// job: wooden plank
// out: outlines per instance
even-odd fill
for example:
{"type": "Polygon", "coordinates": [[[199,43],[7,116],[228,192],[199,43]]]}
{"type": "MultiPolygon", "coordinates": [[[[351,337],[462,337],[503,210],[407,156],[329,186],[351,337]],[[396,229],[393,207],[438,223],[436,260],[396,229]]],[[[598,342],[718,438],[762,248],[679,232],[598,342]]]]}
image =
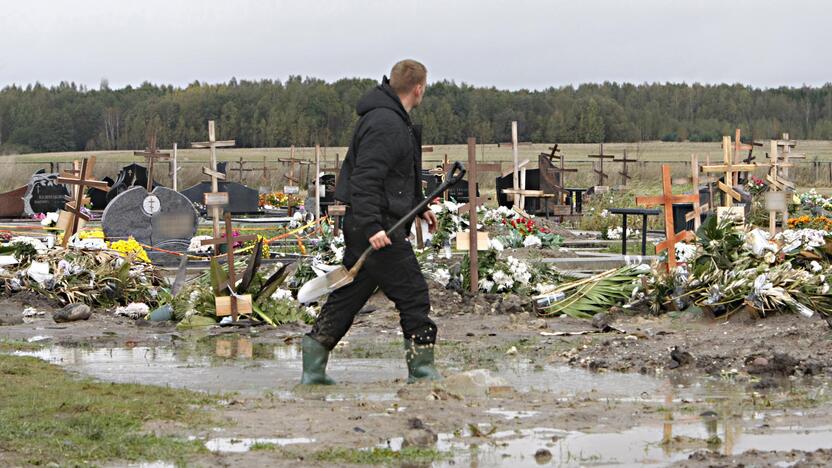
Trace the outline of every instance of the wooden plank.
{"type": "Polygon", "coordinates": [[[741,195],[732,188],[721,181],[718,181],[718,188],[727,194],[732,198],[738,201],[741,201],[741,195]]]}
{"type": "Polygon", "coordinates": [[[219,180],[225,180],[226,176],[226,175],[222,173],[207,167],[203,167],[202,170],[203,174],[207,175],[210,177],[215,178],[219,180]]]}
{"type": "MultiPolygon", "coordinates": [[[[501,177],[506,177],[506,176],[515,172],[515,167],[512,167],[512,168],[501,173],[501,177]]],[[[529,160],[527,159],[521,162],[516,166],[518,170],[524,167],[529,164],[529,160]]]]}
{"type": "MultiPolygon", "coordinates": [[[[233,315],[232,310],[232,297],[228,296],[220,296],[215,298],[216,314],[217,317],[221,317],[233,315]]],[[[235,297],[237,315],[251,315],[252,311],[252,298],[249,294],[235,297]]]]}
{"type": "Polygon", "coordinates": [[[345,205],[330,205],[328,208],[328,212],[329,216],[345,216],[347,206],[345,205]]]}

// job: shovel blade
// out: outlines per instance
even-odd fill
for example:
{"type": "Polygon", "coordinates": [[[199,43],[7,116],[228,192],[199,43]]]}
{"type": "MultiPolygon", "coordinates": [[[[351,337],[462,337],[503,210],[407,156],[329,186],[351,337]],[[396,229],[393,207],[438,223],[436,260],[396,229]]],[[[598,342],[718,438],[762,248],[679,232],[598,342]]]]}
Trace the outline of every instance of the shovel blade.
{"type": "Polygon", "coordinates": [[[346,268],[342,266],[324,275],[313,279],[304,284],[298,292],[298,301],[302,304],[306,304],[314,301],[322,296],[351,283],[354,278],[346,268]]]}

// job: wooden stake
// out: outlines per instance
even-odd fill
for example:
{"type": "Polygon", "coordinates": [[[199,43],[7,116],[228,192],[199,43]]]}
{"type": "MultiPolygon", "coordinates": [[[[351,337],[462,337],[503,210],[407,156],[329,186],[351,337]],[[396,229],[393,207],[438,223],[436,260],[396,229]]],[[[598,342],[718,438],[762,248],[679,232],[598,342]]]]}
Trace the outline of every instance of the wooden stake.
{"type": "MultiPolygon", "coordinates": [[[[513,120],[511,124],[512,140],[513,166],[514,167],[513,178],[513,188],[516,190],[520,189],[518,169],[519,160],[518,153],[518,135],[517,122],[513,120]]],[[[513,201],[514,207],[518,207],[518,201],[519,197],[513,194],[513,201]]],[[[524,205],[520,204],[519,207],[522,209],[524,205]]]]}
{"type": "Polygon", "coordinates": [[[478,290],[478,261],[477,238],[477,212],[476,208],[477,172],[476,145],[476,137],[470,137],[467,139],[468,151],[468,178],[469,200],[474,202],[469,202],[469,261],[470,283],[470,291],[475,294],[478,290]]]}
{"type": "MultiPolygon", "coordinates": [[[[231,217],[231,213],[226,211],[224,216],[225,226],[225,238],[218,237],[210,239],[205,239],[201,241],[201,245],[210,245],[214,246],[215,257],[218,250],[219,245],[226,244],[226,251],[228,270],[228,281],[227,285],[229,290],[230,298],[221,300],[218,296],[215,303],[219,310],[220,304],[226,300],[230,301],[231,316],[233,321],[237,321],[238,317],[238,298],[235,290],[236,284],[236,273],[234,263],[234,244],[238,242],[244,243],[249,241],[256,240],[258,236],[252,235],[234,237],[231,217]]],[[[251,300],[249,295],[248,302],[251,300]]],[[[220,315],[218,310],[218,316],[220,315]]]]}

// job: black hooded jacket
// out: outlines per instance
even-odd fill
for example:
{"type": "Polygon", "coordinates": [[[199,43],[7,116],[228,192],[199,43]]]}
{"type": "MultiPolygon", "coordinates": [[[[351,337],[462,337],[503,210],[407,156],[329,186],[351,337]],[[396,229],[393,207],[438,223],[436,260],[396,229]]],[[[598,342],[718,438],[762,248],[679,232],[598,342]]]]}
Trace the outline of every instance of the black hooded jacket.
{"type": "MultiPolygon", "coordinates": [[[[359,100],[356,109],[360,117],[340,173],[335,194],[336,199],[349,205],[354,220],[368,238],[380,231],[386,230],[424,199],[421,188],[421,130],[413,125],[399,98],[389,85],[389,81],[385,75],[381,84],[370,91],[359,100]]],[[[406,237],[408,229],[396,233],[396,238],[406,237]]]]}

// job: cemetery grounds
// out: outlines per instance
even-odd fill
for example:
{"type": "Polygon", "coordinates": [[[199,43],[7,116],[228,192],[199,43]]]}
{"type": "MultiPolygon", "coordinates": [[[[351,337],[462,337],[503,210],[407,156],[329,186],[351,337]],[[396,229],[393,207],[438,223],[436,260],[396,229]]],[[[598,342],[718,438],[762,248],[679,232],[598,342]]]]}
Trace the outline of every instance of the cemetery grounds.
{"type": "MultiPolygon", "coordinates": [[[[392,304],[378,293],[330,358],[329,371],[340,384],[331,388],[300,388],[300,337],[309,328],[302,315],[277,327],[194,327],[115,316],[112,308],[95,307],[89,320],[58,323],[52,318],[63,304],[44,295],[23,291],[0,298],[0,393],[6,401],[0,408],[0,459],[6,465],[47,464],[118,466],[142,461],[158,467],[179,464],[214,466],[340,466],[377,464],[399,466],[574,466],[620,464],[624,466],[773,465],[827,466],[832,459],[829,389],[832,332],[819,313],[808,319],[794,312],[760,314],[752,308],[738,308],[730,314],[698,307],[652,309],[649,300],[633,307],[614,305],[590,319],[560,313],[549,316],[531,308],[529,286],[514,278],[509,291],[482,291],[474,296],[451,284],[457,273],[439,251],[424,253],[435,319],[440,328],[437,362],[446,379],[441,383],[408,385],[397,315],[392,304]]],[[[634,206],[634,196],[660,194],[658,161],[679,161],[673,176],[684,177],[690,152],[722,156],[718,144],[645,143],[641,159],[649,162],[630,188],[588,201],[583,219],[565,227],[536,217],[534,227],[540,238],[561,237],[548,245],[505,245],[500,254],[523,260],[556,263],[567,271],[575,250],[613,254],[619,240],[608,238],[619,220],[602,212],[611,207],[634,206]],[[606,236],[581,237],[581,231],[605,232],[606,236]]],[[[800,142],[800,151],[832,161],[823,142],[800,142]]],[[[582,160],[596,145],[563,145],[570,162],[582,160]]],[[[800,187],[827,187],[826,175],[798,174],[800,187]]],[[[447,152],[450,160],[465,160],[464,147],[436,147],[428,161],[447,152]]],[[[70,160],[79,155],[26,155],[14,161],[70,160]]],[[[96,174],[113,173],[126,159],[107,169],[107,155],[99,154],[96,174]]],[[[488,146],[483,157],[506,160],[511,151],[488,146]]],[[[260,151],[227,149],[221,159],[235,160],[260,151]]],[[[545,144],[522,149],[520,158],[535,161],[545,144]]],[[[498,238],[503,220],[517,218],[504,215],[486,228],[498,238]]],[[[436,209],[453,225],[458,206],[436,209]]],[[[614,155],[635,146],[609,144],[604,150],[614,155]]],[[[579,172],[574,185],[589,186],[592,176],[579,172]]],[[[675,193],[690,192],[690,185],[674,185],[675,193]]],[[[546,277],[557,285],[574,279],[546,277]]],[[[640,291],[655,294],[655,284],[640,291]]],[[[480,178],[487,190],[490,175],[480,178]]],[[[664,225],[655,217],[651,229],[664,225]]],[[[607,270],[599,258],[597,270],[607,270]]]]}

